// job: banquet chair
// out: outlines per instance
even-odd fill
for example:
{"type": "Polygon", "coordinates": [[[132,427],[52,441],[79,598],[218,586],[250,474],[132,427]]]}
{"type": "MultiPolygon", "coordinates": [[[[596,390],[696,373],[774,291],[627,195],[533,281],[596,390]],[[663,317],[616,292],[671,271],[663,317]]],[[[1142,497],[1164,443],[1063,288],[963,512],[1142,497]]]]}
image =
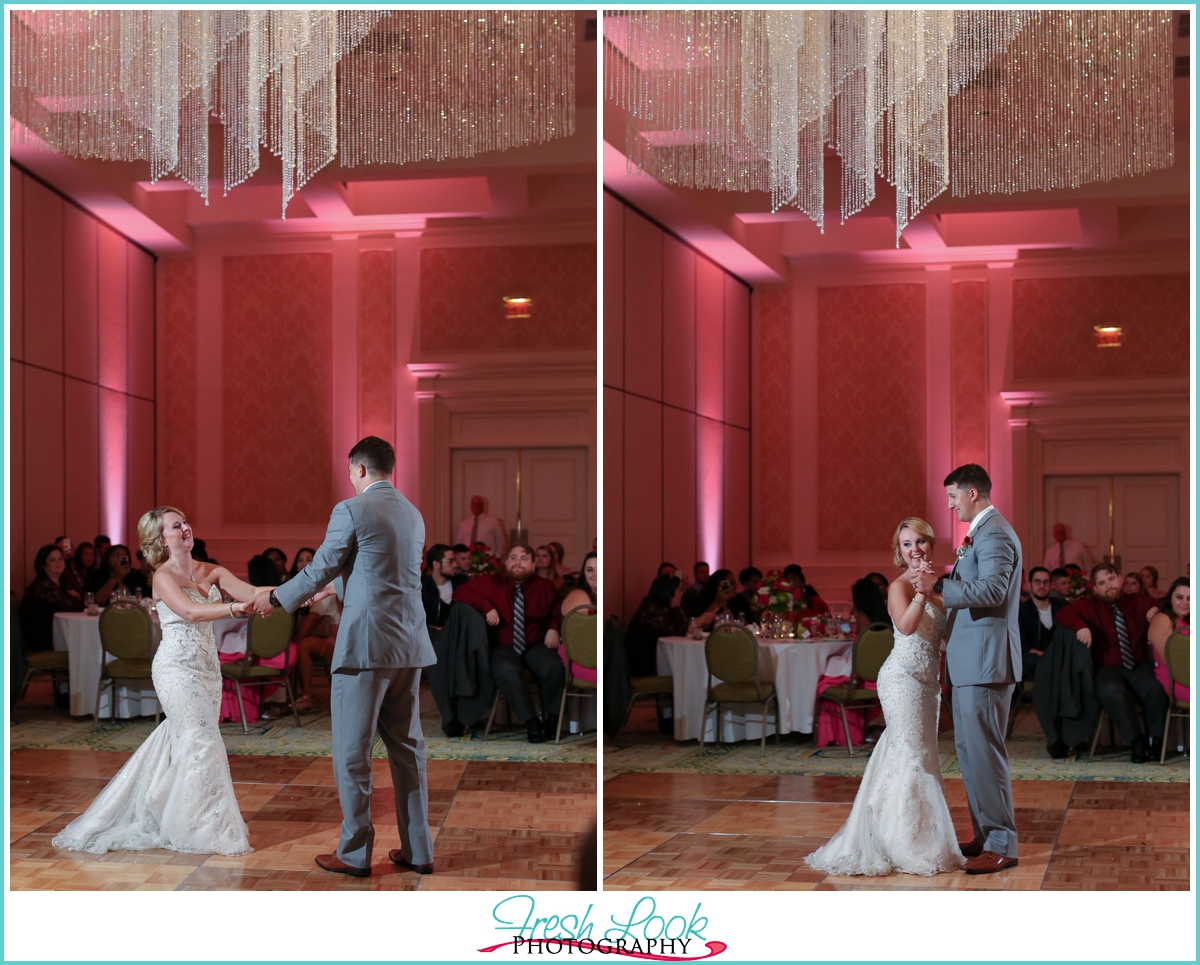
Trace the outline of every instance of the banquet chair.
{"type": "MultiPolygon", "coordinates": [[[[531,695],[533,704],[536,712],[544,716],[540,683],[535,675],[526,667],[521,665],[521,678],[527,694],[531,695]]],[[[499,687],[496,687],[495,694],[485,727],[483,736],[483,740],[489,740],[491,732],[503,695],[499,687]]],[[[510,728],[513,722],[510,708],[505,701],[506,718],[510,728]]]]}
{"type": "MultiPolygon", "coordinates": [[[[1108,732],[1109,751],[1117,751],[1116,732],[1112,717],[1102,707],[1087,755],[1087,761],[1091,762],[1096,753],[1102,731],[1107,722],[1108,732]]],[[[1135,710],[1144,730],[1147,730],[1145,716],[1140,704],[1135,710]]]]}
{"type": "Polygon", "coordinates": [[[846,685],[828,687],[817,696],[818,705],[823,701],[840,708],[849,756],[854,757],[846,710],[864,710],[864,724],[869,710],[881,706],[877,691],[862,686],[867,682],[875,682],[884,663],[891,652],[894,641],[894,630],[887,623],[877,622],[870,625],[857,636],[852,647],[850,680],[846,685]]]}
{"type": "MultiPolygon", "coordinates": [[[[1175,696],[1175,684],[1188,687],[1190,696],[1191,683],[1189,637],[1176,631],[1168,639],[1164,648],[1169,679],[1172,685],[1168,693],[1169,704],[1163,739],[1163,746],[1160,764],[1165,765],[1172,714],[1177,718],[1190,718],[1190,700],[1181,700],[1175,696]]],[[[1188,732],[1185,726],[1181,731],[1186,741],[1188,732]]]]}
{"type": "Polygon", "coordinates": [[[291,668],[288,663],[289,650],[294,626],[294,615],[277,606],[266,618],[250,619],[247,626],[247,649],[242,659],[220,664],[222,676],[234,682],[238,707],[244,734],[249,734],[241,690],[242,686],[278,686],[281,681],[285,687],[297,729],[303,726],[296,708],[291,683],[291,668]],[[259,661],[277,657],[281,653],[285,654],[283,668],[263,666],[259,661]]]}
{"type": "MultiPolygon", "coordinates": [[[[102,612],[99,621],[101,646],[100,669],[94,713],[93,731],[97,730],[100,716],[101,697],[106,686],[111,687],[110,716],[116,720],[116,680],[152,680],[152,661],[150,656],[153,636],[150,616],[141,606],[131,603],[110,603],[102,612]],[[110,661],[106,660],[109,653],[115,658],[110,661]]],[[[162,708],[159,704],[155,714],[155,725],[159,722],[162,708]]]]}
{"type": "Polygon", "coordinates": [[[18,606],[15,594],[11,594],[10,623],[12,638],[11,668],[21,677],[21,684],[12,701],[14,705],[24,698],[30,683],[35,677],[50,674],[53,688],[56,692],[59,684],[59,672],[69,672],[68,651],[25,652],[20,621],[16,616],[18,606]]]}
{"type": "Polygon", "coordinates": [[[705,729],[709,710],[716,710],[717,740],[721,742],[720,704],[725,702],[758,703],[762,710],[761,755],[764,759],[769,704],[776,703],[776,744],[780,743],[778,704],[774,683],[761,681],[759,674],[759,646],[755,637],[744,626],[728,623],[714,628],[704,643],[708,682],[706,702],[700,725],[699,746],[703,754],[705,729]],[[713,677],[722,681],[714,685],[713,677]]]}
{"type": "MultiPolygon", "coordinates": [[[[598,669],[597,653],[598,617],[596,604],[584,604],[569,611],[562,621],[561,638],[566,655],[566,680],[560,704],[555,740],[556,745],[560,742],[568,697],[597,697],[597,682],[573,677],[572,664],[594,670],[598,669]]],[[[582,736],[582,720],[579,728],[582,736]]]]}

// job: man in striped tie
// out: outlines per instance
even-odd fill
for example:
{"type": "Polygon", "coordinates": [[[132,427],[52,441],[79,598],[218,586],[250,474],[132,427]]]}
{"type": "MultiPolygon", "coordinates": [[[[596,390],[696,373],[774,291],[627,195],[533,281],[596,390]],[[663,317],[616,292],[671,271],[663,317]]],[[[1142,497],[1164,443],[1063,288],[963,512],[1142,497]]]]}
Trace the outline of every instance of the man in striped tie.
{"type": "Polygon", "coordinates": [[[554,584],[534,572],[534,551],[529,545],[517,544],[507,554],[504,572],[475,578],[454,590],[453,600],[468,604],[484,615],[489,629],[491,672],[513,715],[526,724],[530,743],[539,743],[556,730],[558,712],[565,683],[565,667],[558,650],[562,614],[554,584]],[[543,697],[544,719],[539,718],[530,704],[521,673],[523,667],[528,668],[538,680],[543,697]]]}
{"type": "Polygon", "coordinates": [[[1169,700],[1155,676],[1151,650],[1147,644],[1148,622],[1157,611],[1154,600],[1144,594],[1124,595],[1122,575],[1108,562],[1094,566],[1090,575],[1096,595],[1075,600],[1059,610],[1055,618],[1057,622],[1075,631],[1078,639],[1091,650],[1098,698],[1124,739],[1132,744],[1131,760],[1136,763],[1159,759],[1169,700]],[[1138,717],[1139,706],[1144,715],[1146,730],[1138,717]]]}

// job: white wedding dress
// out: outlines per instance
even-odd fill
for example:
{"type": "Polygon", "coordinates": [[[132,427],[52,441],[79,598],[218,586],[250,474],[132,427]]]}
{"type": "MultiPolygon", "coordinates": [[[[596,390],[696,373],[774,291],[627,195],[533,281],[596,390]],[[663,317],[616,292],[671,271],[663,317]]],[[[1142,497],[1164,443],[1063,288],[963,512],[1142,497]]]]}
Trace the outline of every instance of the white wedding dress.
{"type": "MultiPolygon", "coordinates": [[[[87,809],[52,840],[55,847],[101,854],[111,850],[168,849],[187,853],[237,855],[252,851],[234,791],[226,752],[219,727],[222,684],[212,624],[188,622],[159,601],[157,607],[163,635],[152,665],[154,687],[167,716],[87,809]]],[[[207,600],[189,587],[182,591],[196,602],[220,602],[220,592],[214,584],[207,600]]]]}
{"type": "Polygon", "coordinates": [[[938,750],[938,720],[941,696],[939,681],[940,641],[944,632],[945,616],[928,601],[915,633],[906,636],[896,631],[893,649],[880,671],[876,685],[887,725],[871,755],[848,820],[829,842],[804,859],[812,868],[836,875],[886,875],[897,871],[928,876],[957,869],[964,863],[944,794],[938,750]]]}

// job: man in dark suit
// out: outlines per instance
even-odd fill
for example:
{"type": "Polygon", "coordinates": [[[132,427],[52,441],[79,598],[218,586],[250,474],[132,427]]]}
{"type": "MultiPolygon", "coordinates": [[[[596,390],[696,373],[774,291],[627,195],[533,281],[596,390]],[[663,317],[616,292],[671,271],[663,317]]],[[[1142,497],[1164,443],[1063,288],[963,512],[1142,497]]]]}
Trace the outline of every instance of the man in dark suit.
{"type": "Polygon", "coordinates": [[[1028,681],[1035,680],[1039,658],[1043,655],[1054,632],[1055,616],[1067,601],[1051,596],[1051,572],[1043,566],[1036,566],[1029,572],[1030,599],[1020,603],[1018,619],[1023,655],[1022,666],[1023,670],[1022,679],[1028,681]]]}
{"type": "Polygon", "coordinates": [[[475,578],[453,590],[454,601],[468,604],[484,615],[489,628],[491,671],[513,714],[527,724],[529,743],[539,743],[556,730],[558,710],[565,682],[565,667],[558,651],[562,614],[554,583],[534,573],[534,553],[530,546],[518,543],[508,551],[504,572],[475,578]],[[521,673],[522,666],[527,667],[540,682],[546,719],[540,721],[527,700],[521,673]]]}
{"type": "Polygon", "coordinates": [[[1144,594],[1124,595],[1122,575],[1110,564],[1102,562],[1093,568],[1091,577],[1096,596],[1077,599],[1060,609],[1055,621],[1074,631],[1079,641],[1091,650],[1097,696],[1123,738],[1131,743],[1131,760],[1136,763],[1159,759],[1169,701],[1155,674],[1152,653],[1147,641],[1148,622],[1157,610],[1156,601],[1144,594]],[[1137,704],[1143,708],[1148,735],[1137,717],[1137,704]]]}
{"type": "Polygon", "coordinates": [[[453,599],[453,590],[468,581],[468,576],[458,573],[453,547],[445,544],[435,544],[426,554],[427,573],[422,575],[421,584],[422,601],[426,615],[426,622],[431,631],[438,630],[444,625],[453,599]]]}

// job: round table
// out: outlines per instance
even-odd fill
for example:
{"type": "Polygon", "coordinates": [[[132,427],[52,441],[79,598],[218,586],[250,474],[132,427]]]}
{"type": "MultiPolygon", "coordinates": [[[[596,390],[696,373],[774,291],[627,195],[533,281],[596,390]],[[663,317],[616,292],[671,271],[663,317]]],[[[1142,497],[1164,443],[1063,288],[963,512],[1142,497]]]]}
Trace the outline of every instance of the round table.
{"type": "MultiPolygon", "coordinates": [[[[99,680],[101,647],[98,616],[92,616],[84,612],[59,612],[54,615],[53,632],[53,649],[68,651],[69,675],[70,714],[75,717],[95,714],[96,694],[99,680]]],[[[115,686],[116,700],[116,717],[123,718],[157,714],[158,702],[153,686],[148,682],[140,684],[130,681],[117,681],[115,686]]],[[[236,652],[244,652],[246,638],[238,632],[247,623],[246,619],[225,617],[212,623],[219,650],[227,651],[242,641],[236,652]]],[[[156,614],[152,614],[152,655],[161,638],[161,630],[156,614]]],[[[100,717],[110,716],[110,688],[106,687],[101,699],[100,717]]]]}
{"type": "MultiPolygon", "coordinates": [[[[817,685],[831,659],[850,652],[854,638],[800,640],[759,638],[760,679],[774,682],[778,701],[779,733],[813,733],[817,685]]],[[[674,735],[677,740],[699,739],[707,692],[708,678],[703,641],[684,637],[664,637],[659,639],[657,649],[657,673],[674,677],[674,735]]],[[[722,703],[721,708],[722,740],[729,742],[761,737],[764,724],[760,707],[753,704],[722,703]]],[[[710,714],[706,721],[704,741],[716,741],[716,714],[710,714]]],[[[771,714],[766,722],[767,734],[775,733],[775,715],[771,714]]]]}

